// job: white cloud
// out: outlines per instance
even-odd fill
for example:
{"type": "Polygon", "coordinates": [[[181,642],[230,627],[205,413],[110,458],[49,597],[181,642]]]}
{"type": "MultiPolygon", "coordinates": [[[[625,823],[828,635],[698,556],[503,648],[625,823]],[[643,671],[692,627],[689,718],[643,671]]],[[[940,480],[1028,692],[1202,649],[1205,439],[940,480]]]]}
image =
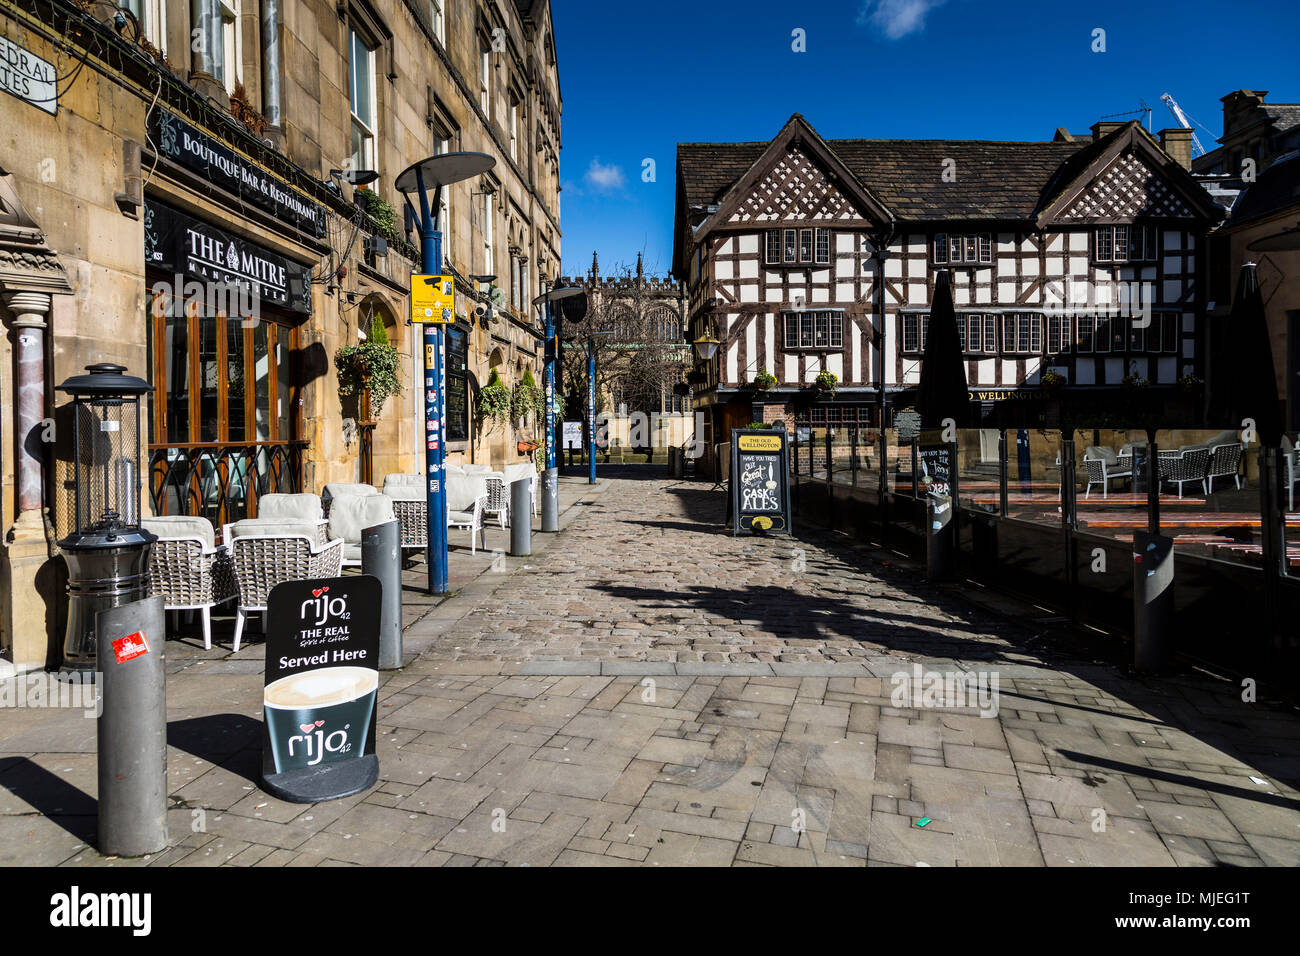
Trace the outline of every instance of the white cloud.
{"type": "Polygon", "coordinates": [[[611,191],[622,188],[625,182],[623,173],[620,167],[612,164],[608,165],[601,164],[598,157],[594,157],[584,176],[584,182],[589,186],[599,191],[611,191]]]}
{"type": "Polygon", "coordinates": [[[896,40],[924,29],[926,16],[929,11],[943,4],[946,0],[864,0],[858,14],[857,22],[861,25],[870,24],[880,29],[888,39],[896,40]]]}

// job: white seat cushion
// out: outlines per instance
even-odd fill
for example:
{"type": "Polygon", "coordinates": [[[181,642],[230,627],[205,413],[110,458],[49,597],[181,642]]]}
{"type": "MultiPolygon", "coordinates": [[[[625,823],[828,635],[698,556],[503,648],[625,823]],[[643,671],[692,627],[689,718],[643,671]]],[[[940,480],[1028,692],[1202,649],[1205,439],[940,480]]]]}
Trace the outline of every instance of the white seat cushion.
{"type": "Polygon", "coordinates": [[[244,519],[229,526],[231,539],[252,536],[266,536],[275,537],[304,536],[314,543],[317,541],[318,525],[315,521],[291,520],[260,518],[244,519]]]}
{"type": "Polygon", "coordinates": [[[287,520],[320,521],[324,517],[320,496],[308,493],[299,494],[269,494],[261,496],[258,500],[258,517],[287,520]]]}
{"type": "Polygon", "coordinates": [[[1118,464],[1118,460],[1116,454],[1113,449],[1108,446],[1087,446],[1085,449],[1085,457],[1098,460],[1105,462],[1107,466],[1114,466],[1118,464]]]}
{"type": "Polygon", "coordinates": [[[205,518],[192,516],[157,516],[141,518],[141,527],[160,538],[200,538],[209,550],[214,546],[215,536],[213,525],[205,518]]]}
{"type": "Polygon", "coordinates": [[[491,466],[482,464],[473,464],[471,463],[460,466],[466,474],[476,474],[491,471],[491,466]]]}
{"type": "Polygon", "coordinates": [[[481,475],[448,475],[446,482],[447,493],[446,497],[448,511],[465,511],[472,510],[474,502],[477,498],[487,494],[487,486],[486,479],[481,475]]]}
{"type": "Polygon", "coordinates": [[[472,511],[461,511],[457,510],[448,512],[448,518],[449,524],[471,524],[473,520],[473,516],[472,511]]]}
{"type": "Polygon", "coordinates": [[[332,500],[328,529],[330,539],[342,539],[346,542],[359,545],[363,529],[394,520],[393,500],[386,495],[377,493],[373,495],[342,494],[332,500]]]}
{"type": "Polygon", "coordinates": [[[521,479],[529,479],[537,477],[537,471],[535,465],[531,462],[522,462],[524,463],[510,464],[503,467],[502,474],[507,485],[521,479]]]}
{"type": "Polygon", "coordinates": [[[422,475],[396,474],[388,474],[385,479],[382,493],[395,500],[425,500],[427,494],[422,475]]]}
{"type": "Polygon", "coordinates": [[[365,495],[377,495],[381,492],[372,485],[357,483],[329,483],[324,486],[324,494],[333,500],[342,494],[365,495]]]}

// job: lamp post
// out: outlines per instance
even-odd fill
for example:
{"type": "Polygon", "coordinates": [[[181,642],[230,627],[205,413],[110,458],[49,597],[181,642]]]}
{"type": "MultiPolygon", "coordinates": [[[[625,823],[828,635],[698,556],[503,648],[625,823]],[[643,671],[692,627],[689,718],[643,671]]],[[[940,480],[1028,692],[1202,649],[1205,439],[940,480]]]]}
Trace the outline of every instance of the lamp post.
{"type": "MultiPolygon", "coordinates": [[[[697,357],[704,362],[710,362],[717,353],[720,342],[709,328],[705,332],[691,343],[697,357]]],[[[716,402],[710,411],[716,435],[716,402]]],[[[695,447],[698,453],[699,443],[704,436],[697,436],[695,447]]],[[[716,481],[721,483],[723,476],[719,473],[715,473],[716,481]]],[[[720,463],[715,461],[715,469],[720,463]]],[[[712,448],[708,453],[712,455],[712,448]]],[[[698,467],[696,472],[698,476],[698,467]]]]}
{"type": "MultiPolygon", "coordinates": [[[[446,433],[444,408],[445,378],[443,363],[443,324],[454,319],[443,316],[441,321],[423,322],[425,410],[426,431],[425,438],[426,487],[428,524],[427,545],[428,593],[445,594],[448,588],[447,557],[447,515],[444,466],[446,433]]],[[[403,195],[407,207],[420,224],[421,268],[425,275],[441,275],[443,261],[438,216],[442,189],[450,184],[479,175],[495,166],[495,159],[487,154],[471,152],[437,154],[411,166],[396,177],[395,186],[403,195]],[[418,197],[418,214],[411,200],[412,192],[418,197]],[[431,203],[428,193],[431,189],[435,192],[431,203]]]]}
{"type": "Polygon", "coordinates": [[[542,532],[558,532],[558,475],[555,422],[556,357],[558,349],[557,322],[554,303],[559,303],[560,318],[578,323],[585,315],[587,306],[585,291],[579,286],[558,286],[535,297],[532,304],[542,306],[544,313],[544,352],[545,360],[543,385],[545,405],[545,466],[542,484],[542,532]]]}
{"type": "Polygon", "coordinates": [[[588,442],[588,470],[589,484],[594,484],[596,480],[596,473],[595,452],[596,448],[595,433],[595,413],[596,396],[595,373],[596,368],[595,355],[595,335],[612,335],[614,331],[600,331],[590,333],[587,338],[588,356],[588,404],[587,408],[588,442]]]}

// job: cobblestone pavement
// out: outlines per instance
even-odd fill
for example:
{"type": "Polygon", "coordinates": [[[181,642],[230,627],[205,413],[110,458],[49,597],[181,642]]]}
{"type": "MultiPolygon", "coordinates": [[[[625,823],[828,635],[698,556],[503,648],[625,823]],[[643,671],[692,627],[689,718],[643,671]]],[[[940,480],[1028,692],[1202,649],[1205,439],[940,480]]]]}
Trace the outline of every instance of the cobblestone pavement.
{"type": "Polygon", "coordinates": [[[911,563],[828,534],[802,532],[796,541],[737,539],[718,532],[723,497],[684,482],[616,480],[570,509],[569,525],[537,556],[508,560],[505,573],[486,572],[444,605],[420,608],[407,634],[422,655],[380,687],[380,783],[365,795],[309,806],[283,803],[260,792],[260,660],[239,658],[176,671],[169,685],[172,848],[142,860],[106,860],[94,851],[94,723],[64,711],[19,712],[0,734],[0,862],[93,865],[1300,865],[1299,722],[1288,710],[1241,702],[1233,686],[1193,673],[1153,681],[1128,678],[1087,644],[1058,641],[1045,612],[989,595],[926,587],[911,563]],[[899,699],[897,675],[969,675],[994,697],[957,697],[966,685],[951,682],[937,698],[899,699]]]}

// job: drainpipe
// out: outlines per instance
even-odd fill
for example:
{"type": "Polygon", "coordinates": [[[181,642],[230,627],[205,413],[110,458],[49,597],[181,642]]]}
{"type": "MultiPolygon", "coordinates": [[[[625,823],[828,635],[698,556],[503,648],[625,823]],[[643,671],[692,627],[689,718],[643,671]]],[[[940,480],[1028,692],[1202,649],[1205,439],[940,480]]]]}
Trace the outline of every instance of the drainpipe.
{"type": "Polygon", "coordinates": [[[224,92],[224,86],[217,74],[222,61],[223,51],[222,23],[218,0],[190,0],[191,26],[191,35],[196,40],[192,45],[192,55],[189,82],[204,95],[219,99],[224,92]]]}
{"type": "Polygon", "coordinates": [[[279,38],[279,0],[261,0],[262,73],[263,113],[272,127],[279,131],[282,125],[281,102],[281,68],[279,38]]]}

